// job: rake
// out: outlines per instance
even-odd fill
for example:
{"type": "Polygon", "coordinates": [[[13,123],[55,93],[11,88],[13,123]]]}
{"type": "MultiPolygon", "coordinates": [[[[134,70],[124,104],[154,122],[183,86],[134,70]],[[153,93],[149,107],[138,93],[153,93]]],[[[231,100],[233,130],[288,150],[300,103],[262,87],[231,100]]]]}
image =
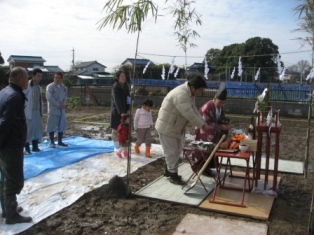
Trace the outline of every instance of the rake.
{"type": "Polygon", "coordinates": [[[208,165],[211,160],[212,159],[219,148],[221,144],[224,140],[226,136],[227,135],[223,135],[215,147],[206,161],[200,170],[197,174],[197,178],[196,179],[194,183],[193,181],[193,183],[189,189],[187,189],[185,193],[186,193],[190,190],[196,185],[200,178],[202,174],[208,165]]]}

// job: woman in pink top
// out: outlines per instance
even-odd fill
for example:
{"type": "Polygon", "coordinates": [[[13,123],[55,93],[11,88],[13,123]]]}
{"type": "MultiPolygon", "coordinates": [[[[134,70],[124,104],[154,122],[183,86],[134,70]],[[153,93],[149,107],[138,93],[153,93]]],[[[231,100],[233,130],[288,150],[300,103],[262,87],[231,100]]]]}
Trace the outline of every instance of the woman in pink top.
{"type": "Polygon", "coordinates": [[[136,131],[137,137],[136,143],[135,146],[135,151],[138,155],[140,153],[140,149],[141,144],[145,142],[146,148],[145,156],[149,158],[151,158],[150,150],[151,146],[151,128],[153,125],[152,115],[150,110],[153,106],[153,101],[148,99],[146,100],[145,100],[141,108],[138,108],[135,114],[134,119],[134,130],[136,131]]]}

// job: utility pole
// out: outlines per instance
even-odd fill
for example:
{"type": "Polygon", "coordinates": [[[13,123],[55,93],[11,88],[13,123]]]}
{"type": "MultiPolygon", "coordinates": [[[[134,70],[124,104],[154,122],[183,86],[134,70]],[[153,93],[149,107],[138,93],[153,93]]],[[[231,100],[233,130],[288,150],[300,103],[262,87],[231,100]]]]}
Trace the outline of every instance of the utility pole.
{"type": "Polygon", "coordinates": [[[74,53],[75,51],[73,47],[72,52],[72,68],[74,68],[74,53]]]}

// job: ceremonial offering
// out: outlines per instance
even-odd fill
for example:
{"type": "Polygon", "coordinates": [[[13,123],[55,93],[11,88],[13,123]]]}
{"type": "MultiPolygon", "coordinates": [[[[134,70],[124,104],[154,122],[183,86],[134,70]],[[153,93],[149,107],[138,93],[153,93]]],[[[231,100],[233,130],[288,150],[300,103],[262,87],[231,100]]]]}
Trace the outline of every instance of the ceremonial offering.
{"type": "Polygon", "coordinates": [[[245,152],[249,149],[249,145],[247,144],[241,144],[240,143],[239,148],[241,152],[245,152]]]}
{"type": "Polygon", "coordinates": [[[192,145],[196,148],[202,150],[212,150],[214,147],[213,142],[198,141],[195,141],[191,142],[191,144],[192,145]]]}

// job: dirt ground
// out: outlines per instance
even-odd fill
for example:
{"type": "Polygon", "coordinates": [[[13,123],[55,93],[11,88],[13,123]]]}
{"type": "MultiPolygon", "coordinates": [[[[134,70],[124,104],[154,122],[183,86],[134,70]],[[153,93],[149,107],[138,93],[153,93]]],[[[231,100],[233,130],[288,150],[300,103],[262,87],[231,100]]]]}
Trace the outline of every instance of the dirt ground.
{"type": "MultiPolygon", "coordinates": [[[[268,235],[288,234],[301,235],[308,234],[310,211],[313,183],[313,173],[309,172],[306,180],[303,175],[291,174],[279,174],[281,178],[280,187],[272,208],[269,220],[263,221],[202,210],[196,207],[167,202],[146,198],[137,197],[132,194],[126,195],[125,178],[114,177],[108,184],[84,195],[75,203],[40,222],[20,234],[27,235],[38,234],[42,235],[51,234],[99,234],[144,235],[148,234],[163,235],[172,234],[175,228],[187,213],[234,219],[239,220],[266,223],[269,228],[268,235]]],[[[110,138],[109,119],[109,108],[101,107],[78,107],[74,109],[67,109],[68,129],[66,133],[67,136],[75,135],[97,139],[106,139],[110,138]]],[[[306,143],[307,119],[291,119],[281,118],[283,128],[280,137],[280,159],[299,161],[304,161],[306,143]]],[[[141,168],[130,175],[130,192],[135,192],[161,175],[164,168],[164,159],[159,159],[141,168]]],[[[247,129],[250,121],[250,116],[236,116],[230,115],[233,127],[247,129]]],[[[154,143],[159,143],[157,133],[153,131],[154,143]]],[[[310,148],[310,168],[313,169],[312,151],[310,148]]],[[[156,120],[157,110],[153,110],[154,121],[156,120]]],[[[192,134],[194,129],[189,126],[188,131],[192,134]]],[[[310,136],[314,137],[313,130],[310,136]]]]}

